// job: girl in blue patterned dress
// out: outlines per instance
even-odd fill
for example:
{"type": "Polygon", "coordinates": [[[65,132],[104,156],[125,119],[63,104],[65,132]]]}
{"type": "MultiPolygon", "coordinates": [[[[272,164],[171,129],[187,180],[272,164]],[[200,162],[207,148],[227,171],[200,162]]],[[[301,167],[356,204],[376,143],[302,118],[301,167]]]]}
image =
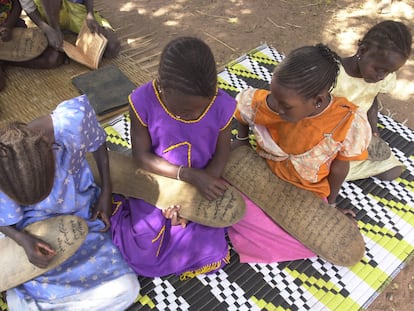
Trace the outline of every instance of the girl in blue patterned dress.
{"type": "Polygon", "coordinates": [[[89,232],[83,244],[72,257],[56,268],[7,292],[9,310],[125,310],[138,295],[139,284],[136,276],[123,259],[116,247],[112,243],[109,227],[109,218],[112,211],[112,197],[104,130],[100,126],[85,95],[60,103],[51,115],[34,120],[27,125],[20,123],[13,123],[0,131],[0,227],[0,231],[14,240],[24,248],[30,261],[37,266],[45,268],[54,255],[54,250],[46,243],[23,231],[27,225],[54,216],[66,214],[79,216],[87,221],[89,232]],[[85,157],[88,152],[92,152],[97,163],[103,181],[101,190],[95,185],[92,173],[85,157]]]}

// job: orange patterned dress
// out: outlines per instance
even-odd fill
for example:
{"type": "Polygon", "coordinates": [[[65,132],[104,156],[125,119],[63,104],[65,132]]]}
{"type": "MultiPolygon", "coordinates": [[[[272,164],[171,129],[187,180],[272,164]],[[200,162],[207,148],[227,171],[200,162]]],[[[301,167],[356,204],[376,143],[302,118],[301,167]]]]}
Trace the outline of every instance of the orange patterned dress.
{"type": "MultiPolygon", "coordinates": [[[[371,130],[365,114],[356,106],[344,98],[334,96],[326,109],[318,115],[305,118],[297,122],[288,122],[284,120],[275,112],[269,108],[266,101],[269,91],[250,88],[241,92],[237,97],[238,103],[235,117],[243,124],[249,125],[255,135],[257,146],[257,152],[266,159],[270,169],[280,178],[297,186],[313,192],[322,198],[326,198],[330,192],[328,178],[330,171],[330,165],[335,158],[346,161],[362,160],[367,158],[367,147],[371,138],[371,130]]],[[[307,258],[315,255],[282,229],[248,199],[246,216],[238,223],[229,229],[229,235],[235,250],[239,253],[241,262],[274,262],[307,258]]]]}

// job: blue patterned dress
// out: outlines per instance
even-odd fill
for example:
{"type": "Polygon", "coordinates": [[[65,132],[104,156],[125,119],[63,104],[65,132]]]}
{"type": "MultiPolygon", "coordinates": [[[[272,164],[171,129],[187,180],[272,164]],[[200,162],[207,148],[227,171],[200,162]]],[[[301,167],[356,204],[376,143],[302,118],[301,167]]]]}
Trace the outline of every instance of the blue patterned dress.
{"type": "Polygon", "coordinates": [[[19,230],[34,222],[62,214],[70,214],[79,216],[87,220],[89,232],[84,243],[73,256],[58,267],[14,289],[19,296],[26,299],[33,299],[37,301],[48,301],[79,294],[84,291],[98,286],[103,283],[116,279],[124,275],[133,273],[121,256],[116,246],[113,245],[110,233],[102,233],[98,231],[105,227],[102,221],[89,219],[91,215],[90,208],[97,200],[100,190],[94,182],[93,176],[85,157],[86,153],[96,151],[106,139],[106,134],[97,122],[95,113],[90,105],[86,96],[80,96],[59,104],[51,115],[54,127],[56,168],[54,184],[52,191],[48,197],[39,203],[31,206],[22,206],[18,205],[0,191],[0,226],[16,225],[19,230]]]}

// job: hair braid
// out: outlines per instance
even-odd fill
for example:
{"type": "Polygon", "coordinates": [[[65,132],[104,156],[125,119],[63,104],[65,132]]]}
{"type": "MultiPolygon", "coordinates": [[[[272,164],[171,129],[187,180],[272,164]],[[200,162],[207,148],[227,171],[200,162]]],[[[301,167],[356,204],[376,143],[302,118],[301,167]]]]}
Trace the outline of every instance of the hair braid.
{"type": "Polygon", "coordinates": [[[408,58],[411,52],[412,36],[408,28],[403,23],[391,20],[387,20],[379,23],[371,28],[365,35],[359,44],[363,43],[369,46],[374,45],[381,49],[386,50],[390,50],[401,53],[404,57],[408,58]]]}
{"type": "Polygon", "coordinates": [[[211,49],[204,42],[197,38],[191,37],[180,37],[169,42],[162,52],[158,72],[158,82],[162,89],[177,90],[185,94],[207,97],[213,96],[216,92],[217,76],[216,64],[211,49]]]}
{"type": "Polygon", "coordinates": [[[339,71],[339,59],[338,55],[323,44],[319,44],[315,46],[307,46],[299,48],[291,52],[275,69],[274,76],[278,79],[278,83],[288,88],[295,90],[300,95],[307,99],[315,96],[325,89],[331,90],[335,85],[337,76],[339,71]]]}
{"type": "Polygon", "coordinates": [[[55,162],[53,152],[51,145],[42,135],[31,130],[24,123],[12,123],[0,131],[0,190],[16,202],[22,205],[29,205],[37,203],[44,199],[50,192],[53,186],[55,170],[55,162]]]}

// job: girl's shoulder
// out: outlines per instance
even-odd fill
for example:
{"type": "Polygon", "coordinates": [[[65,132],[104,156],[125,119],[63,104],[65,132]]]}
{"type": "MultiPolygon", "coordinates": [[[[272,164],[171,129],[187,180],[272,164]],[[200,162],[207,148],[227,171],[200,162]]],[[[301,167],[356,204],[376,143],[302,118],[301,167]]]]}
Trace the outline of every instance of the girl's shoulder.
{"type": "Polygon", "coordinates": [[[141,99],[143,97],[154,96],[155,94],[155,80],[152,80],[140,86],[139,86],[133,90],[132,91],[129,97],[131,101],[132,101],[139,98],[141,99]]]}
{"type": "Polygon", "coordinates": [[[100,144],[105,138],[105,132],[98,122],[96,114],[86,95],[83,95],[64,101],[58,105],[51,115],[53,124],[55,141],[59,144],[70,146],[76,149],[84,145],[87,141],[91,144],[100,144]]]}
{"type": "Polygon", "coordinates": [[[234,110],[236,106],[236,99],[231,96],[226,92],[223,90],[219,88],[217,92],[217,94],[214,103],[217,107],[224,108],[230,110],[234,110]]]}

